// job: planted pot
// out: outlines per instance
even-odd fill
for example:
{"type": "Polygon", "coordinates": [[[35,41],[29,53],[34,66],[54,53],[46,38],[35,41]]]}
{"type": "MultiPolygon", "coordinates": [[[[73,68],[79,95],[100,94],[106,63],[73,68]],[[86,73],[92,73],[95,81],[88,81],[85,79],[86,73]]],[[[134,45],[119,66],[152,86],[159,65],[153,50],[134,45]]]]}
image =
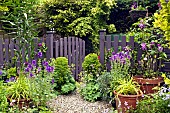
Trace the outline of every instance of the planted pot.
{"type": "Polygon", "coordinates": [[[10,103],[10,107],[11,106],[17,105],[19,109],[22,109],[24,107],[29,107],[31,100],[29,99],[19,99],[19,101],[17,100],[13,100],[15,99],[8,98],[8,102],[10,103]]]}
{"type": "Polygon", "coordinates": [[[146,16],[147,12],[146,10],[132,10],[130,11],[129,12],[131,18],[133,18],[131,19],[135,21],[139,19],[140,18],[144,18],[146,16]]]}
{"type": "Polygon", "coordinates": [[[139,95],[127,95],[117,94],[115,90],[114,92],[114,95],[117,96],[116,99],[116,107],[118,111],[118,113],[126,113],[127,110],[132,109],[136,109],[137,102],[142,99],[143,93],[141,90],[139,93],[139,95]]]}
{"type": "Polygon", "coordinates": [[[134,76],[133,78],[137,83],[138,81],[138,83],[140,86],[140,88],[144,94],[152,94],[158,91],[156,90],[152,89],[157,86],[160,86],[161,83],[163,83],[163,78],[161,77],[151,78],[153,79],[148,78],[144,78],[141,76],[134,76]]]}

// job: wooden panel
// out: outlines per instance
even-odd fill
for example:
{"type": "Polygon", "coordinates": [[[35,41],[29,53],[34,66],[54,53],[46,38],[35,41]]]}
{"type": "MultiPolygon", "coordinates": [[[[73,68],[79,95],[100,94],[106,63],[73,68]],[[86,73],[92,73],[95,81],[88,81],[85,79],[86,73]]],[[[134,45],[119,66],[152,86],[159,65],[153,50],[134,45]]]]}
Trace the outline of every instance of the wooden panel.
{"type": "Polygon", "coordinates": [[[3,61],[3,35],[0,35],[0,66],[2,66],[4,62],[3,61]]]}
{"type": "Polygon", "coordinates": [[[10,43],[10,47],[11,59],[11,61],[14,56],[14,39],[11,39],[10,43]]]}
{"type": "Polygon", "coordinates": [[[55,58],[59,57],[59,41],[55,41],[54,43],[55,47],[54,46],[55,50],[55,58]]]}
{"type": "Polygon", "coordinates": [[[129,44],[132,50],[134,49],[134,37],[131,36],[130,39],[129,44]]]}
{"type": "Polygon", "coordinates": [[[78,76],[79,64],[79,57],[78,59],[79,53],[79,45],[78,38],[76,38],[76,51],[75,52],[76,56],[75,60],[76,64],[75,62],[76,68],[76,70],[75,79],[78,80],[78,76]]]}
{"type": "Polygon", "coordinates": [[[36,37],[34,40],[34,50],[36,54],[34,57],[35,60],[39,59],[38,58],[37,54],[38,52],[38,39],[36,37]]]}
{"type": "Polygon", "coordinates": [[[46,55],[47,60],[50,60],[48,59],[53,58],[53,34],[51,33],[49,33],[46,38],[46,44],[47,48],[46,55]]]}
{"type": "Polygon", "coordinates": [[[83,56],[83,60],[84,62],[85,54],[85,41],[83,41],[83,47],[82,45],[83,49],[83,54],[82,52],[83,56]]]}
{"type": "MultiPolygon", "coordinates": [[[[72,37],[72,41],[71,39],[72,43],[72,63],[75,64],[75,37],[72,37]]],[[[75,70],[73,70],[73,75],[75,75],[75,70]]]]}
{"type": "Polygon", "coordinates": [[[105,43],[104,45],[105,39],[106,30],[100,30],[99,32],[100,36],[99,34],[100,38],[100,62],[103,66],[104,64],[104,60],[105,48],[104,50],[105,46],[105,43]]]}
{"type": "Polygon", "coordinates": [[[63,57],[63,38],[60,38],[60,45],[59,43],[60,47],[60,57],[63,57]]]}
{"type": "MultiPolygon", "coordinates": [[[[16,47],[16,52],[19,52],[20,54],[19,41],[20,40],[16,40],[15,49],[16,47]]],[[[16,62],[17,66],[18,67],[20,68],[20,59],[17,53],[17,64],[16,62]]]]}
{"type": "Polygon", "coordinates": [[[121,44],[122,42],[121,50],[124,50],[124,47],[126,47],[126,36],[122,36],[122,39],[121,44]]]}
{"type": "Polygon", "coordinates": [[[4,59],[5,57],[5,62],[8,63],[9,63],[9,39],[5,39],[5,55],[4,59]]]}
{"type": "Polygon", "coordinates": [[[107,35],[106,38],[106,50],[111,49],[111,35],[107,35]]]}
{"type": "Polygon", "coordinates": [[[68,59],[67,52],[67,37],[64,37],[64,57],[67,57],[68,59]]]}
{"type": "MultiPolygon", "coordinates": [[[[107,35],[106,38],[106,50],[109,51],[107,50],[111,49],[111,35],[107,35]]],[[[111,63],[110,62],[106,62],[106,66],[108,71],[110,71],[111,67],[111,63]]]]}
{"type": "Polygon", "coordinates": [[[83,47],[82,49],[83,43],[82,39],[79,39],[79,72],[78,72],[79,74],[82,70],[82,66],[83,58],[82,59],[83,55],[82,52],[83,54],[83,47]]]}
{"type": "Polygon", "coordinates": [[[119,37],[118,36],[114,36],[114,52],[117,53],[118,51],[118,47],[119,37]]]}
{"type": "Polygon", "coordinates": [[[70,66],[71,64],[71,60],[72,56],[71,51],[71,37],[68,37],[68,62],[70,66]]]}

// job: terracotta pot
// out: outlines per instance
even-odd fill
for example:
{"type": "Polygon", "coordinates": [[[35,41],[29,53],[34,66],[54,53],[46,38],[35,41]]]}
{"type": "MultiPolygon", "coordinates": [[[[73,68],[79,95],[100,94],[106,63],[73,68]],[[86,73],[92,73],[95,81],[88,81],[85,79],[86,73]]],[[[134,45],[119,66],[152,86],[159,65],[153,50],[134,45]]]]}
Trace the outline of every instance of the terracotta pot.
{"type": "Polygon", "coordinates": [[[154,87],[159,86],[161,86],[159,85],[163,82],[163,78],[162,77],[158,77],[153,79],[146,78],[146,79],[141,76],[135,76],[133,77],[136,82],[138,82],[138,84],[142,86],[140,88],[144,94],[152,94],[156,92],[157,92],[157,90],[153,90],[154,87]]]}
{"type": "Polygon", "coordinates": [[[116,101],[116,107],[118,111],[118,113],[127,113],[125,112],[129,109],[136,109],[136,107],[137,101],[142,99],[143,93],[141,90],[139,95],[127,95],[117,94],[115,90],[114,93],[114,95],[117,96],[116,101]]]}
{"type": "Polygon", "coordinates": [[[147,12],[146,10],[132,10],[130,11],[129,12],[131,18],[133,18],[131,19],[135,21],[139,19],[137,18],[144,18],[146,16],[147,12]]]}
{"type": "Polygon", "coordinates": [[[12,99],[11,101],[11,98],[8,98],[8,102],[10,103],[10,107],[11,106],[17,105],[19,109],[22,109],[22,107],[29,107],[31,100],[27,99],[21,99],[18,101],[19,100],[14,100],[12,99]]]}

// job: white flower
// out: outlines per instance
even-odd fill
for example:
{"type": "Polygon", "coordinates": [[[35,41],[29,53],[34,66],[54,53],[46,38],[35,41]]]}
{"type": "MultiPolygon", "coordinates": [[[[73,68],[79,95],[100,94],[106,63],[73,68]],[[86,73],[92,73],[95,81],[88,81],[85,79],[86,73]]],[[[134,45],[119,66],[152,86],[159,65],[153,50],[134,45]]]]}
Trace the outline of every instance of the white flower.
{"type": "Polygon", "coordinates": [[[128,106],[128,102],[125,101],[124,104],[126,106],[128,106]]]}
{"type": "Polygon", "coordinates": [[[12,100],[13,103],[17,101],[16,100],[12,100]]]}
{"type": "Polygon", "coordinates": [[[146,56],[144,59],[145,60],[147,60],[146,56]]]}

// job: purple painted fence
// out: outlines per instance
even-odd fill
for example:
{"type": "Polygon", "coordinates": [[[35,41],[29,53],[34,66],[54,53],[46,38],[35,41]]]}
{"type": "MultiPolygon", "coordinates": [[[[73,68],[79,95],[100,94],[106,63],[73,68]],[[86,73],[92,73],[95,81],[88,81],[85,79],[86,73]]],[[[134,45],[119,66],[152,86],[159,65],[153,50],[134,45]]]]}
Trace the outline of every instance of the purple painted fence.
{"type": "MultiPolygon", "coordinates": [[[[34,46],[35,44],[34,51],[36,52],[38,47],[38,43],[41,42],[45,42],[47,49],[45,58],[49,60],[51,58],[64,57],[68,58],[68,61],[69,65],[74,64],[75,66],[73,72],[74,77],[77,81],[78,79],[78,75],[82,70],[82,62],[84,61],[85,53],[85,41],[79,38],[75,37],[67,37],[61,38],[57,40],[53,40],[55,39],[55,34],[52,32],[47,32],[47,34],[42,37],[38,39],[34,39],[34,46]]],[[[12,64],[13,59],[15,55],[15,52],[20,49],[19,48],[16,44],[20,42],[18,40],[14,40],[8,36],[3,34],[0,34],[0,66],[3,66],[7,64],[12,64]]],[[[28,46],[30,45],[25,45],[25,48],[23,48],[22,52],[23,56],[22,58],[23,62],[26,60],[24,56],[26,54],[24,49],[28,49],[28,46]]],[[[29,50],[28,55],[29,59],[31,50],[29,50]]],[[[17,58],[17,62],[21,61],[19,60],[21,59],[17,58]]],[[[36,55],[34,59],[37,59],[36,55]]],[[[19,66],[19,62],[17,65],[19,66]]]]}
{"type": "MultiPolygon", "coordinates": [[[[130,37],[128,41],[126,37],[127,36],[120,36],[122,37],[117,36],[111,37],[111,35],[110,34],[106,34],[106,30],[104,29],[99,31],[100,37],[100,61],[103,66],[106,62],[106,67],[109,72],[111,65],[110,67],[110,63],[105,61],[105,57],[107,50],[113,48],[115,53],[118,52],[119,48],[121,48],[121,50],[126,46],[130,46],[132,50],[133,49],[137,47],[138,48],[137,53],[137,60],[141,60],[140,59],[142,55],[142,50],[137,46],[139,46],[138,44],[134,42],[134,37],[130,37]]],[[[159,71],[166,72],[170,72],[170,62],[168,61],[169,62],[165,61],[162,61],[162,64],[166,65],[160,69],[162,70],[159,71]]],[[[165,48],[164,51],[167,55],[167,56],[170,60],[170,49],[165,48]]],[[[157,63],[155,65],[157,68],[157,63]]],[[[133,62],[132,60],[132,64],[133,66],[133,62]]]]}

